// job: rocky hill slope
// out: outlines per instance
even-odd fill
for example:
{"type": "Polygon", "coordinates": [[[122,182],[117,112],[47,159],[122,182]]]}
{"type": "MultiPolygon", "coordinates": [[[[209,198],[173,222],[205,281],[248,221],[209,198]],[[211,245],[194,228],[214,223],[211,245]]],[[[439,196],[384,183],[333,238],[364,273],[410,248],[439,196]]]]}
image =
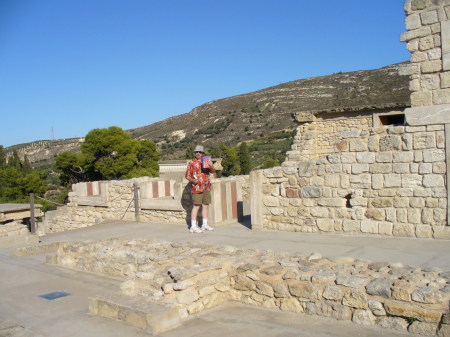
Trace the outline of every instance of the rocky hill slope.
{"type": "MultiPolygon", "coordinates": [[[[398,69],[402,63],[373,70],[365,70],[297,80],[245,94],[208,102],[195,108],[188,113],[176,116],[145,126],[128,130],[134,138],[151,140],[157,143],[163,159],[174,159],[183,157],[186,145],[192,143],[204,143],[210,145],[225,144],[234,146],[242,141],[253,140],[276,131],[293,129],[295,125],[292,118],[292,113],[303,112],[314,112],[330,110],[341,111],[368,107],[387,108],[409,106],[409,77],[398,75],[398,69]]],[[[33,166],[51,163],[55,155],[64,151],[75,151],[79,150],[80,138],[55,141],[43,141],[12,146],[6,150],[16,149],[21,157],[26,153],[33,166]]]]}

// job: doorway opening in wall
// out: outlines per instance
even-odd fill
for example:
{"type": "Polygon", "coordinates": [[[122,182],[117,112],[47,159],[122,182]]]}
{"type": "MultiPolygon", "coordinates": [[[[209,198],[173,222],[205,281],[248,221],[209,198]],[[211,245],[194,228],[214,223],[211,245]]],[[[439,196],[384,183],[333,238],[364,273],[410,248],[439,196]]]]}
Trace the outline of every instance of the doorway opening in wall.
{"type": "Polygon", "coordinates": [[[403,114],[391,114],[387,115],[379,115],[380,124],[383,126],[400,126],[405,125],[405,115],[403,114]]]}

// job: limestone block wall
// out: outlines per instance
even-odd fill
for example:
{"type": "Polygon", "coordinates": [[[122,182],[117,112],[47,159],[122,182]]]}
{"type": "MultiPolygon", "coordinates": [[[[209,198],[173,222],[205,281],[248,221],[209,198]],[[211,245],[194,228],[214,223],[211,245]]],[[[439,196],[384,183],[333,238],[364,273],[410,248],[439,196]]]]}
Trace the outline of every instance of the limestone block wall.
{"type": "Polygon", "coordinates": [[[450,104],[450,3],[446,0],[410,0],[405,2],[404,7],[406,15],[405,21],[407,32],[402,34],[400,40],[407,43],[407,48],[411,53],[410,59],[411,64],[401,70],[402,74],[411,76],[410,87],[411,93],[411,103],[412,107],[428,106],[446,104],[450,104]]]}
{"type": "Polygon", "coordinates": [[[116,239],[99,242],[81,243],[65,243],[61,245],[56,256],[48,260],[63,266],[116,277],[123,279],[121,287],[122,294],[134,297],[144,296],[145,300],[177,309],[181,319],[229,301],[299,313],[330,317],[341,320],[347,320],[364,325],[377,325],[385,328],[407,331],[428,336],[447,336],[450,331],[450,314],[448,310],[450,274],[439,269],[427,270],[392,262],[366,262],[347,257],[329,259],[316,255],[306,256],[302,254],[276,254],[272,251],[215,246],[202,243],[180,243],[160,242],[152,240],[130,241],[116,239]]]}
{"type": "Polygon", "coordinates": [[[373,125],[372,113],[342,113],[338,114],[328,114],[325,116],[315,118],[314,123],[306,123],[297,127],[297,132],[291,150],[286,153],[286,161],[284,165],[288,165],[292,162],[302,160],[317,159],[336,151],[336,146],[339,146],[339,140],[344,140],[357,134],[364,130],[368,131],[373,125]]]}
{"type": "Polygon", "coordinates": [[[413,127],[401,126],[373,128],[369,130],[354,131],[336,143],[336,152],[320,159],[296,162],[296,165],[286,166],[251,172],[250,179],[252,184],[252,225],[254,229],[272,229],[288,231],[364,234],[426,238],[450,239],[450,227],[447,221],[447,173],[444,124],[413,127]]]}

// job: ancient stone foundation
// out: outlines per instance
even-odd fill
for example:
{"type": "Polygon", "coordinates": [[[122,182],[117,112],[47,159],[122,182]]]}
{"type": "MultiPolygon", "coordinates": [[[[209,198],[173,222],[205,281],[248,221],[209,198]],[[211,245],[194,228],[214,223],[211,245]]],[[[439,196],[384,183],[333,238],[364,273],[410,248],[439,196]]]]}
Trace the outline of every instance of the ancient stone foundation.
{"type": "MultiPolygon", "coordinates": [[[[285,311],[330,317],[365,325],[376,325],[386,328],[406,331],[429,336],[450,336],[450,314],[448,310],[450,295],[450,274],[436,268],[425,270],[396,263],[362,261],[344,257],[328,259],[316,254],[308,256],[301,254],[276,254],[271,251],[214,246],[201,243],[180,243],[160,242],[152,240],[130,241],[112,239],[106,241],[82,243],[62,243],[56,255],[47,259],[51,262],[63,266],[106,275],[122,279],[121,292],[131,298],[141,298],[143,302],[157,304],[168,308],[165,315],[170,322],[166,327],[172,327],[175,321],[180,321],[204,310],[231,301],[268,308],[275,308],[285,311]]],[[[144,328],[149,326],[150,315],[130,318],[130,309],[120,311],[119,306],[97,298],[91,302],[91,312],[108,317],[121,318],[144,328]]]]}

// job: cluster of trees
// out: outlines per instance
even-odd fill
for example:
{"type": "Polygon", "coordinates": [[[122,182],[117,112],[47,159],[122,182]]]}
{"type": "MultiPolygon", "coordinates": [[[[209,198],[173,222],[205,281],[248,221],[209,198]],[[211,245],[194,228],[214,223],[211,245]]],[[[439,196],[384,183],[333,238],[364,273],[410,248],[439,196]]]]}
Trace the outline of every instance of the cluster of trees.
{"type": "Polygon", "coordinates": [[[26,155],[22,161],[15,150],[8,160],[7,159],[6,152],[3,146],[0,145],[0,203],[21,203],[28,202],[30,193],[34,193],[42,196],[47,189],[47,172],[45,171],[33,169],[26,155]]]}
{"type": "MultiPolygon", "coordinates": [[[[56,156],[54,166],[48,169],[33,169],[27,157],[20,159],[18,154],[15,150],[8,158],[5,149],[0,144],[0,203],[22,203],[29,202],[29,193],[34,193],[36,197],[41,198],[45,196],[51,201],[61,204],[65,199],[69,188],[71,184],[83,181],[106,180],[159,175],[159,166],[158,161],[160,156],[156,149],[156,144],[147,140],[140,141],[131,138],[129,134],[117,126],[104,129],[94,129],[87,134],[84,142],[81,146],[81,153],[64,152],[56,156]]],[[[42,203],[44,211],[56,207],[44,199],[38,199],[37,202],[42,203]]]]}
{"type": "Polygon", "coordinates": [[[148,140],[135,140],[125,131],[118,127],[113,126],[105,129],[95,129],[89,132],[85,137],[85,141],[81,146],[81,153],[77,154],[72,152],[64,152],[58,155],[55,159],[55,167],[61,174],[61,181],[63,185],[70,185],[77,182],[86,181],[122,179],[144,176],[159,176],[159,166],[158,162],[160,156],[156,148],[156,144],[148,140]]]}

